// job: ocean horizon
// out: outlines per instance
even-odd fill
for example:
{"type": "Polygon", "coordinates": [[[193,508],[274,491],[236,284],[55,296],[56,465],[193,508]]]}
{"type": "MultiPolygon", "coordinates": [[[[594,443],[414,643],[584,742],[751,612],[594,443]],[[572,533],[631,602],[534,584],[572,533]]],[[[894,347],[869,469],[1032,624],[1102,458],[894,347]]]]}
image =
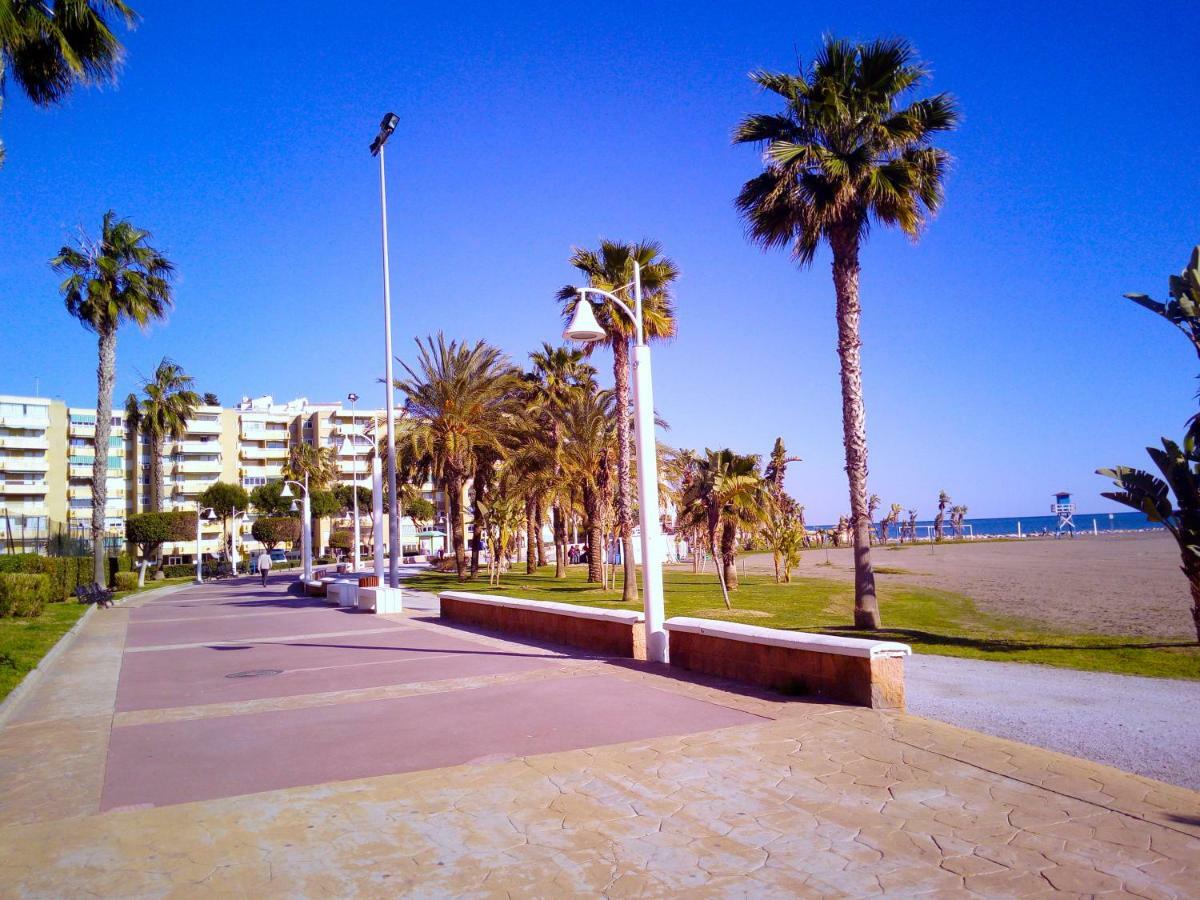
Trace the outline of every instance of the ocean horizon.
{"type": "MultiPolygon", "coordinates": [[[[1020,533],[1027,535],[1057,532],[1058,518],[1054,515],[1031,515],[1027,516],[964,518],[964,533],[970,536],[1002,536],[1017,535],[1020,522],[1020,533]]],[[[1097,533],[1157,530],[1164,528],[1161,524],[1152,522],[1140,511],[1109,513],[1076,513],[1073,518],[1076,531],[1092,533],[1094,529],[1097,533]]],[[[933,519],[917,519],[918,537],[926,539],[933,524],[933,519]]],[[[948,515],[943,527],[945,536],[953,535],[948,515]]],[[[832,524],[806,526],[813,530],[834,528],[832,524]]],[[[889,530],[889,537],[898,537],[898,524],[889,530]]]]}

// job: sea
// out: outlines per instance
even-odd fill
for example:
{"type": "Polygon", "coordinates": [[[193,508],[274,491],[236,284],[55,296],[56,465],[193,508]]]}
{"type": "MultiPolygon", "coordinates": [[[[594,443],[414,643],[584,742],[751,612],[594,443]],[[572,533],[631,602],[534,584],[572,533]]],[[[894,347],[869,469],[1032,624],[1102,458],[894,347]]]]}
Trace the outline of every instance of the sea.
{"type": "MultiPolygon", "coordinates": [[[[964,533],[969,536],[1016,536],[1019,522],[1022,535],[1033,535],[1045,532],[1052,534],[1057,531],[1058,518],[1053,515],[1032,515],[1026,516],[987,518],[964,518],[964,533]]],[[[1164,528],[1161,524],[1150,522],[1142,512],[1129,511],[1110,513],[1075,513],[1073,518],[1077,533],[1096,533],[1158,530],[1164,528]]],[[[919,519],[917,523],[919,538],[928,538],[933,524],[932,520],[919,519]]],[[[947,517],[944,527],[944,534],[948,536],[953,534],[947,517]]],[[[892,537],[898,533],[895,525],[891,530],[892,537]]],[[[830,529],[830,525],[808,527],[830,529]]]]}

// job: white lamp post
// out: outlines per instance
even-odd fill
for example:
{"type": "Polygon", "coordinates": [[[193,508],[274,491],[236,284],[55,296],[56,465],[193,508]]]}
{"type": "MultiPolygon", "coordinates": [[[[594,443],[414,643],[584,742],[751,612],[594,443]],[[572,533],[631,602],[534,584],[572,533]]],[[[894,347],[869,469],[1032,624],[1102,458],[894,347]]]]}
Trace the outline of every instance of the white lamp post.
{"type": "Polygon", "coordinates": [[[312,578],[311,555],[311,513],[310,498],[308,486],[308,477],[306,473],[304,483],[290,480],[285,480],[280,496],[286,498],[294,497],[289,485],[294,485],[302,491],[302,532],[301,537],[303,578],[306,584],[312,578]]]}
{"type": "Polygon", "coordinates": [[[343,450],[346,442],[350,442],[352,454],[352,477],[353,481],[352,496],[354,524],[353,529],[354,542],[353,561],[353,571],[358,572],[361,567],[361,557],[360,553],[361,541],[360,524],[358,500],[357,444],[357,435],[352,432],[356,427],[356,420],[355,415],[358,395],[354,393],[349,393],[348,398],[352,405],[351,435],[343,442],[343,450]]]}
{"type": "Polygon", "coordinates": [[[207,521],[214,521],[217,517],[214,510],[210,507],[206,508],[201,508],[197,503],[196,514],[196,568],[195,583],[200,584],[204,583],[202,572],[201,525],[202,518],[207,521]]]}
{"type": "Polygon", "coordinates": [[[241,526],[239,524],[239,518],[244,519],[248,513],[248,510],[238,511],[234,508],[231,513],[232,527],[232,531],[230,537],[230,552],[231,570],[233,575],[237,577],[238,551],[238,544],[241,526]]]}
{"type": "Polygon", "coordinates": [[[370,146],[371,154],[379,157],[380,187],[382,218],[382,249],[384,292],[385,380],[386,413],[387,481],[391,499],[389,511],[389,586],[395,588],[399,586],[399,564],[402,551],[400,529],[400,507],[398,495],[394,437],[394,390],[389,265],[384,157],[384,146],[398,124],[398,116],[389,112],[382,119],[379,132],[370,146]]]}
{"type": "Polygon", "coordinates": [[[587,294],[596,294],[608,299],[634,323],[635,343],[633,360],[636,458],[637,462],[645,624],[647,656],[650,661],[666,662],[668,658],[667,634],[663,626],[664,612],[661,543],[660,539],[657,460],[650,352],[645,342],[640,271],[640,264],[634,262],[634,281],[617,289],[621,291],[634,287],[634,310],[612,293],[592,287],[578,287],[579,299],[571,321],[563,333],[564,338],[584,342],[602,340],[606,333],[597,321],[587,294]]]}

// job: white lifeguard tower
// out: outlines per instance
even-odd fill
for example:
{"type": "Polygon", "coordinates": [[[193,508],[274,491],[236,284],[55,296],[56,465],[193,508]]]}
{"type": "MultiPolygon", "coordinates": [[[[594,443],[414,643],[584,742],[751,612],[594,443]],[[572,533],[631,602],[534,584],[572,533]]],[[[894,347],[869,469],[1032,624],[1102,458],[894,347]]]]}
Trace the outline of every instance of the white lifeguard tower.
{"type": "Polygon", "coordinates": [[[1054,496],[1054,501],[1051,505],[1051,513],[1057,516],[1057,525],[1056,538],[1061,537],[1065,529],[1073,539],[1075,533],[1075,527],[1073,521],[1073,515],[1076,510],[1075,505],[1072,501],[1072,495],[1068,492],[1056,492],[1054,496]]]}

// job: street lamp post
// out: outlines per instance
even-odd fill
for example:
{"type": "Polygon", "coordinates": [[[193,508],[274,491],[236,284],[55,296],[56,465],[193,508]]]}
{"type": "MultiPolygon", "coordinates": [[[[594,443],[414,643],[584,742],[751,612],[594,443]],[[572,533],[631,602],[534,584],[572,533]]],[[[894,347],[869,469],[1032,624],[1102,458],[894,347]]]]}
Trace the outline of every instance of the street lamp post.
{"type": "Polygon", "coordinates": [[[402,551],[400,529],[400,506],[398,494],[394,436],[394,391],[389,260],[388,247],[385,163],[384,146],[398,124],[398,116],[389,112],[382,119],[379,132],[370,146],[371,154],[379,158],[380,189],[382,220],[382,250],[384,293],[385,380],[386,413],[387,481],[390,494],[389,519],[389,586],[395,588],[399,586],[399,555],[402,551]]]}
{"type": "Polygon", "coordinates": [[[213,521],[217,518],[215,512],[212,507],[202,508],[197,503],[196,514],[196,568],[195,583],[200,584],[204,583],[202,572],[201,525],[201,519],[208,521],[213,521]]]}
{"type": "Polygon", "coordinates": [[[311,555],[311,516],[310,495],[308,485],[308,474],[306,473],[303,485],[299,481],[285,480],[280,496],[286,498],[294,496],[291,491],[289,485],[294,485],[302,491],[302,532],[301,536],[303,577],[306,584],[312,578],[311,555]]]}
{"type": "Polygon", "coordinates": [[[356,425],[356,404],[359,398],[356,393],[351,393],[347,396],[352,406],[351,433],[347,439],[351,441],[353,483],[352,496],[354,524],[353,529],[354,544],[353,559],[353,569],[357,573],[361,566],[361,527],[359,514],[358,495],[357,448],[357,436],[354,432],[356,425]]]}
{"type": "Polygon", "coordinates": [[[230,552],[231,570],[234,577],[238,574],[237,570],[238,556],[238,542],[240,535],[239,517],[243,519],[248,515],[248,510],[237,511],[235,507],[231,512],[232,531],[230,537],[230,552]]]}
{"type": "Polygon", "coordinates": [[[634,261],[634,281],[615,290],[634,289],[634,306],[632,310],[612,292],[589,287],[577,288],[579,298],[572,319],[563,334],[564,338],[584,342],[593,342],[605,338],[605,331],[596,320],[588,294],[596,294],[608,299],[634,323],[635,343],[633,359],[636,460],[638,473],[639,519],[642,559],[644,610],[647,657],[652,662],[668,662],[667,634],[663,626],[664,612],[660,528],[658,520],[658,480],[650,349],[645,342],[640,265],[634,261]]]}

